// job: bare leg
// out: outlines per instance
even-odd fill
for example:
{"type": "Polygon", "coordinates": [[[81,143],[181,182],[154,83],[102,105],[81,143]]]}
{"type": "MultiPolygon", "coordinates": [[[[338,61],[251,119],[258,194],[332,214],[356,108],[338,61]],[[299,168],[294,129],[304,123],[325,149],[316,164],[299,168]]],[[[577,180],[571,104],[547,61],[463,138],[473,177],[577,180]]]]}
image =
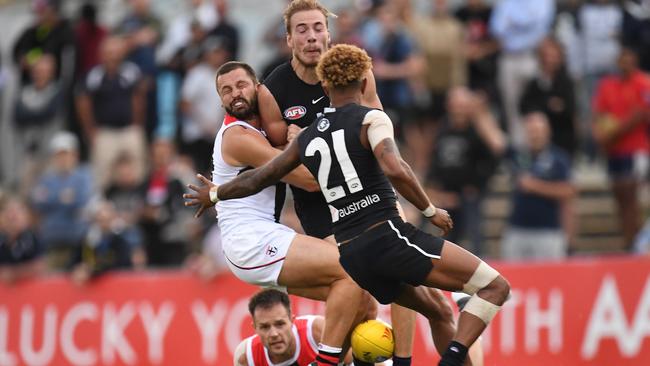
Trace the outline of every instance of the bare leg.
{"type": "Polygon", "coordinates": [[[394,356],[401,357],[412,357],[413,341],[415,333],[416,312],[408,308],[395,304],[391,304],[391,320],[395,342],[394,356]]]}
{"type": "MultiPolygon", "coordinates": [[[[445,241],[440,260],[433,259],[434,268],[427,277],[425,285],[451,291],[458,291],[463,289],[464,284],[468,282],[481,262],[479,258],[451,242],[445,241]]],[[[463,310],[459,318],[457,331],[454,340],[468,347],[479,337],[487,325],[483,320],[463,310]]],[[[509,291],[509,285],[503,276],[499,276],[485,287],[479,290],[476,294],[482,299],[499,306],[503,304],[507,298],[509,291]]]]}
{"type": "Polygon", "coordinates": [[[480,341],[480,338],[470,347],[468,355],[468,359],[471,359],[472,364],[475,366],[484,366],[484,354],[481,339],[480,341]]]}
{"type": "Polygon", "coordinates": [[[302,235],[296,235],[286,256],[278,281],[280,285],[287,287],[290,293],[326,301],[325,325],[320,343],[335,347],[342,347],[356,317],[362,301],[363,291],[345,272],[338,262],[339,255],[338,250],[333,246],[322,240],[302,235]],[[328,288],[327,292],[322,288],[328,288]]]}
{"type": "MultiPolygon", "coordinates": [[[[445,240],[440,259],[432,259],[434,267],[425,280],[424,285],[451,291],[457,291],[463,289],[464,285],[470,280],[481,263],[480,259],[462,248],[445,240]]],[[[435,320],[439,318],[444,309],[431,307],[434,302],[428,293],[424,293],[422,289],[408,286],[396,301],[400,305],[408,307],[421,313],[429,319],[432,327],[432,336],[442,338],[435,342],[436,346],[443,357],[441,364],[447,364],[446,357],[447,351],[444,347],[449,347],[449,339],[450,325],[440,324],[447,329],[440,329],[440,325],[435,324],[435,320]]],[[[484,330],[487,325],[486,321],[464,310],[459,317],[457,330],[452,340],[458,344],[468,348],[472,345],[484,330]]],[[[509,284],[500,275],[490,283],[476,292],[476,296],[494,305],[501,306],[506,299],[509,292],[509,284]]],[[[465,365],[471,364],[468,358],[460,358],[465,360],[465,365]]],[[[450,329],[453,333],[453,322],[450,329]]],[[[447,311],[450,311],[448,303],[447,304],[447,311]]]]}
{"type": "MultiPolygon", "coordinates": [[[[412,309],[425,316],[429,321],[433,341],[438,353],[442,355],[456,333],[456,329],[453,317],[453,312],[448,301],[440,291],[436,289],[421,286],[417,287],[410,286],[406,286],[404,291],[396,301],[401,305],[412,309]]],[[[472,362],[468,358],[465,365],[472,366],[472,362]]]]}
{"type": "Polygon", "coordinates": [[[627,179],[620,179],[615,181],[612,186],[613,191],[618,208],[623,236],[624,241],[624,249],[629,250],[633,244],[635,237],[641,226],[641,218],[638,200],[638,183],[632,177],[627,179]]]}

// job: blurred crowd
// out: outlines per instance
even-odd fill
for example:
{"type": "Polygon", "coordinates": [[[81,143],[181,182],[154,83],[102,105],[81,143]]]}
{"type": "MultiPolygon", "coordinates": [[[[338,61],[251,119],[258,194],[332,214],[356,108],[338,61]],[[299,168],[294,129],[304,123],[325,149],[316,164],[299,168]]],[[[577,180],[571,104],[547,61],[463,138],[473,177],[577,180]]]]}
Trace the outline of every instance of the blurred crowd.
{"type": "MultiPolygon", "coordinates": [[[[650,159],[650,1],[470,0],[449,3],[445,0],[367,0],[332,9],[339,17],[329,19],[333,43],[350,43],[365,48],[372,58],[380,101],[393,120],[405,159],[410,162],[436,204],[450,211],[456,225],[449,238],[481,256],[490,254],[485,246],[483,206],[493,174],[504,171],[512,178],[511,205],[498,256],[503,259],[563,259],[573,251],[576,232],[576,164],[599,165],[607,172],[620,223],[625,251],[650,252],[650,228],[642,229],[645,218],[639,192],[647,182],[650,159]]],[[[226,61],[240,59],[242,24],[232,20],[229,11],[235,0],[187,0],[189,11],[164,20],[152,11],[151,0],[123,0],[127,15],[110,29],[98,21],[98,2],[85,1],[72,19],[62,15],[62,0],[33,0],[33,23],[22,31],[10,50],[13,64],[0,66],[0,94],[3,87],[2,74],[16,73],[20,84],[8,104],[17,168],[0,189],[0,279],[6,282],[49,271],[68,271],[80,284],[110,269],[189,266],[207,279],[225,269],[214,214],[195,220],[192,211],[183,206],[182,194],[196,172],[210,175],[213,139],[223,120],[223,111],[213,83],[215,71],[226,61]]],[[[280,13],[259,42],[275,52],[259,71],[261,78],[291,57],[280,13]]],[[[289,214],[284,219],[299,230],[298,222],[289,214]]],[[[417,214],[406,212],[412,222],[418,223],[417,214]]]]}

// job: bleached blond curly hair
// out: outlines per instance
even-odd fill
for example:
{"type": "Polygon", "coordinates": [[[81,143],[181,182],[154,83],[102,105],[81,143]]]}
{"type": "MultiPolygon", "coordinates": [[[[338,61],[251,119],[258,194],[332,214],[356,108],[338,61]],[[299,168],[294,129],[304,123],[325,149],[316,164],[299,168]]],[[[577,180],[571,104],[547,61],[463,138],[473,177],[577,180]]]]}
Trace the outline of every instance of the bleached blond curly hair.
{"type": "Polygon", "coordinates": [[[372,67],[371,59],[365,51],[353,45],[344,44],[340,44],[334,46],[322,56],[317,66],[316,71],[319,79],[324,87],[333,88],[340,88],[345,87],[353,83],[362,81],[364,76],[372,67]]]}

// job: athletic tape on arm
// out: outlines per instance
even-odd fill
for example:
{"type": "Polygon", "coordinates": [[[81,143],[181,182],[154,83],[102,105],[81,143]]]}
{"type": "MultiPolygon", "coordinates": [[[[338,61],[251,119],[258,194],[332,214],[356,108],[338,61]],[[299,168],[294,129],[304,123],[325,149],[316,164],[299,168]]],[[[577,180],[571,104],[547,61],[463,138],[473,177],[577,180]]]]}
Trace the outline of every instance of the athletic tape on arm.
{"type": "Polygon", "coordinates": [[[387,138],[394,139],[394,129],[391,120],[385,112],[378,110],[373,110],[367,113],[362,123],[364,125],[369,125],[367,132],[369,142],[372,150],[383,140],[387,138]]]}

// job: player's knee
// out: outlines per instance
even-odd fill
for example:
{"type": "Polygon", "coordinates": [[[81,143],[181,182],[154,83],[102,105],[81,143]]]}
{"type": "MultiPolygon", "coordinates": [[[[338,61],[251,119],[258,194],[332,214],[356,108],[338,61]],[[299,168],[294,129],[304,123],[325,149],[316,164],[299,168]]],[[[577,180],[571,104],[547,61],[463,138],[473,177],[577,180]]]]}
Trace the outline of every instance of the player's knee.
{"type": "Polygon", "coordinates": [[[436,289],[420,287],[421,291],[419,294],[422,306],[417,310],[423,315],[432,323],[437,323],[446,322],[454,324],[454,315],[452,307],[446,297],[436,289]]]}
{"type": "Polygon", "coordinates": [[[365,291],[362,297],[360,306],[358,308],[357,313],[355,317],[355,322],[360,323],[367,320],[376,319],[378,314],[378,304],[372,296],[365,291]]]}
{"type": "Polygon", "coordinates": [[[510,292],[510,286],[506,279],[495,270],[485,263],[481,262],[470,279],[465,285],[463,291],[472,295],[462,311],[472,314],[477,317],[487,324],[492,320],[508,297],[510,292]]]}
{"type": "Polygon", "coordinates": [[[500,277],[500,273],[486,263],[481,261],[468,281],[463,285],[463,292],[469,295],[473,295],[482,290],[487,289],[491,291],[495,288],[503,289],[503,285],[499,281],[495,281],[500,277]]]}
{"type": "Polygon", "coordinates": [[[365,316],[365,320],[367,320],[376,319],[378,315],[378,303],[370,294],[366,293],[367,297],[366,304],[367,304],[365,316]]]}
{"type": "Polygon", "coordinates": [[[446,297],[441,295],[439,296],[433,296],[432,299],[431,304],[433,312],[432,312],[431,316],[428,317],[430,321],[441,322],[447,322],[453,324],[455,323],[453,310],[449,302],[446,297]]]}
{"type": "Polygon", "coordinates": [[[501,305],[509,298],[510,294],[510,284],[503,276],[499,275],[489,286],[494,293],[494,296],[497,304],[501,305]]]}
{"type": "Polygon", "coordinates": [[[486,325],[489,324],[494,317],[500,310],[501,306],[496,304],[491,300],[487,300],[483,298],[476,292],[469,300],[462,311],[471,314],[477,317],[485,323],[486,325]]]}

